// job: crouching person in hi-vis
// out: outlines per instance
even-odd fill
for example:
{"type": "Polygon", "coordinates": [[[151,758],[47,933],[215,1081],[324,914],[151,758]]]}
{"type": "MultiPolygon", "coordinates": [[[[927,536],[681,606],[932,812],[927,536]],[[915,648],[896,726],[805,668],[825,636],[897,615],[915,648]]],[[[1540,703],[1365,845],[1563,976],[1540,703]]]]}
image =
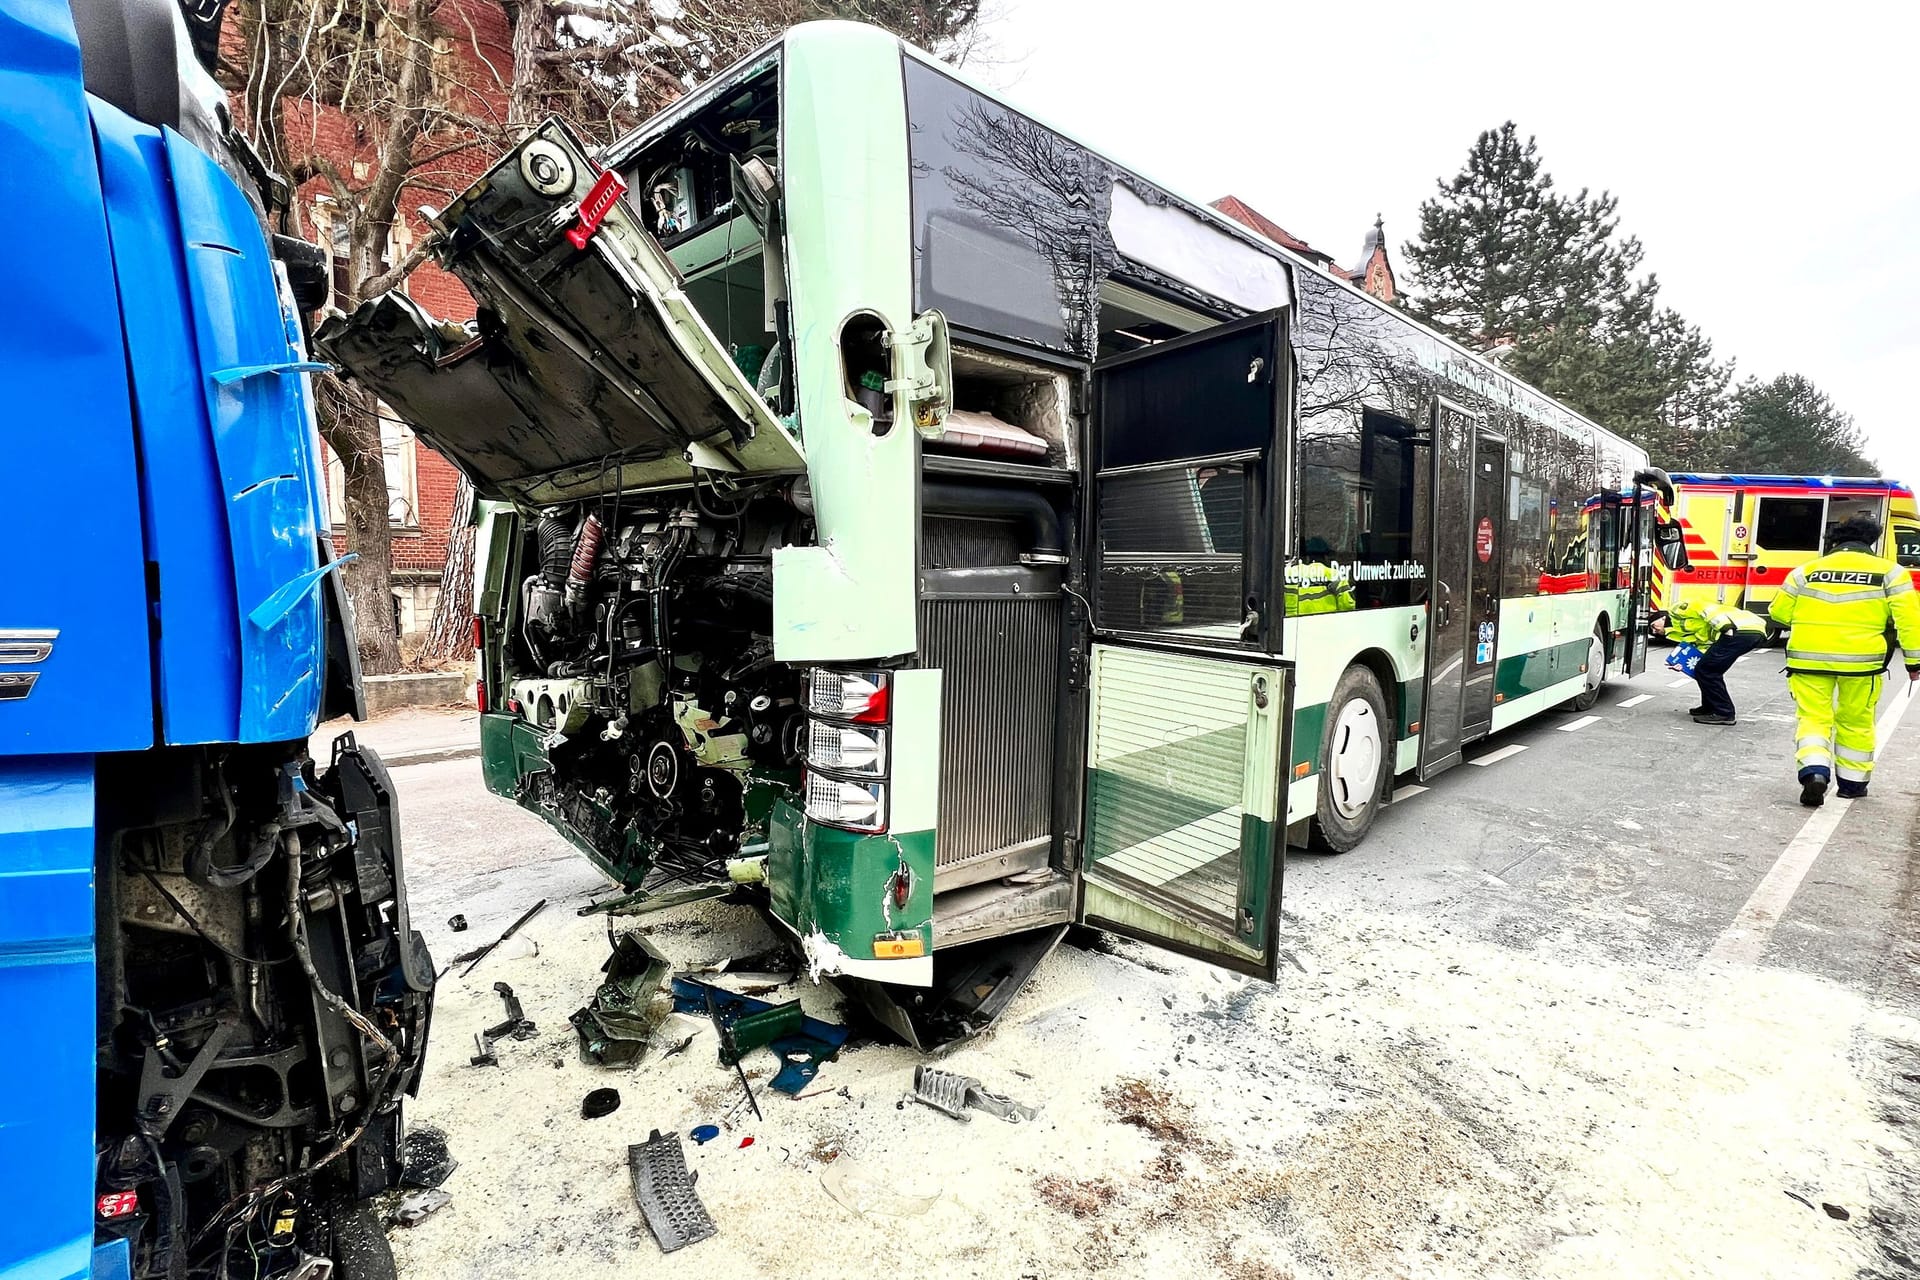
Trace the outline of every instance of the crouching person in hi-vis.
{"type": "Polygon", "coordinates": [[[1756,614],[1710,601],[1680,601],[1670,611],[1653,614],[1650,620],[1652,634],[1693,645],[1704,651],[1694,672],[1702,704],[1689,712],[1697,724],[1735,725],[1737,711],[1727,688],[1725,676],[1736,660],[1765,641],[1765,622],[1756,614]]]}
{"type": "Polygon", "coordinates": [[[1836,774],[1841,798],[1865,797],[1873,767],[1876,707],[1891,653],[1886,633],[1891,622],[1903,654],[1909,681],[1920,679],[1920,601],[1907,570],[1869,551],[1882,532],[1875,521],[1859,517],[1832,529],[1829,553],[1792,571],[1769,608],[1773,621],[1790,629],[1786,654],[1789,683],[1797,707],[1796,756],[1803,806],[1821,806],[1831,777],[1836,774]]]}

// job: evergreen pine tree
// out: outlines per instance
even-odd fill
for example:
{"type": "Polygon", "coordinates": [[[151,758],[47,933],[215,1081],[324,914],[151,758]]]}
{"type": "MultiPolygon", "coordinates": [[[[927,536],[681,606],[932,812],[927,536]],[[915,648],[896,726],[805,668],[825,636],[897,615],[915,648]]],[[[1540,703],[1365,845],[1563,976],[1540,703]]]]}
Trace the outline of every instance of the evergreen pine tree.
{"type": "Polygon", "coordinates": [[[1783,374],[1765,382],[1749,378],[1734,393],[1730,427],[1736,442],[1728,470],[1762,474],[1823,475],[1872,475],[1878,468],[1864,453],[1865,439],[1851,416],[1838,408],[1828,395],[1801,374],[1783,374]]]}
{"type": "Polygon", "coordinates": [[[1674,311],[1658,307],[1658,279],[1640,273],[1644,250],[1637,238],[1619,234],[1616,198],[1608,192],[1561,194],[1544,168],[1534,138],[1521,139],[1512,121],[1478,136],[1463,170],[1421,206],[1418,239],[1402,247],[1419,287],[1408,308],[1475,350],[1504,348],[1503,362],[1513,373],[1649,450],[1657,464],[1677,468],[1710,468],[1724,451],[1725,393],[1732,367],[1713,362],[1711,343],[1674,311]]]}

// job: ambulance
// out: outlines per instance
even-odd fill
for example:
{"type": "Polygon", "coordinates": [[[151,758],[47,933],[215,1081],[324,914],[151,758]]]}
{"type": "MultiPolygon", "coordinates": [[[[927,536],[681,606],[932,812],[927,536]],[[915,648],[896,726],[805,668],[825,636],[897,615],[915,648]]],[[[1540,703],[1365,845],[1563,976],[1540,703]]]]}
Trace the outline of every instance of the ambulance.
{"type": "Polygon", "coordinates": [[[1822,555],[1830,529],[1849,518],[1868,515],[1886,530],[1879,551],[1920,576],[1920,509],[1909,485],[1882,478],[1702,474],[1672,473],[1675,496],[1671,511],[1682,529],[1685,567],[1673,569],[1656,557],[1652,588],[1652,607],[1662,610],[1682,600],[1713,600],[1763,614],[1792,569],[1822,555]]]}

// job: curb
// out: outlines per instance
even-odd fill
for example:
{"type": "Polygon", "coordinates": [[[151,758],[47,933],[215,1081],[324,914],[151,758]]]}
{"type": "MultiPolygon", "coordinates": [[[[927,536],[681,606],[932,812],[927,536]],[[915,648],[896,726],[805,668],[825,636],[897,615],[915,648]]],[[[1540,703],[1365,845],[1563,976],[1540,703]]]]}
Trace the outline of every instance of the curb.
{"type": "MultiPolygon", "coordinates": [[[[475,744],[452,747],[425,749],[391,754],[381,753],[381,759],[390,768],[474,758],[481,754],[479,746],[475,744]]],[[[378,751],[378,744],[367,744],[373,746],[378,751]]]]}

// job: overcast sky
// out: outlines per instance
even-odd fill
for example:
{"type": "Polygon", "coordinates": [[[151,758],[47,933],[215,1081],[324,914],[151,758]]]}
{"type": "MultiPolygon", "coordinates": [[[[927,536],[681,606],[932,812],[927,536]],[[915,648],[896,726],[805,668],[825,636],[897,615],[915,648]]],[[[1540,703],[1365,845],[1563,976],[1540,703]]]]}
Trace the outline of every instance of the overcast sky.
{"type": "Polygon", "coordinates": [[[1699,325],[1744,374],[1805,373],[1856,418],[1882,471],[1920,482],[1920,442],[1913,389],[1920,365],[1920,4],[1640,3],[1269,3],[1262,0],[1001,0],[990,32],[997,61],[973,69],[1033,112],[1190,198],[1236,194],[1314,246],[1351,265],[1377,211],[1397,257],[1437,179],[1458,172],[1477,133],[1510,118],[1537,137],[1545,165],[1562,188],[1607,188],[1619,196],[1623,229],[1641,237],[1665,302],[1699,325]]]}

